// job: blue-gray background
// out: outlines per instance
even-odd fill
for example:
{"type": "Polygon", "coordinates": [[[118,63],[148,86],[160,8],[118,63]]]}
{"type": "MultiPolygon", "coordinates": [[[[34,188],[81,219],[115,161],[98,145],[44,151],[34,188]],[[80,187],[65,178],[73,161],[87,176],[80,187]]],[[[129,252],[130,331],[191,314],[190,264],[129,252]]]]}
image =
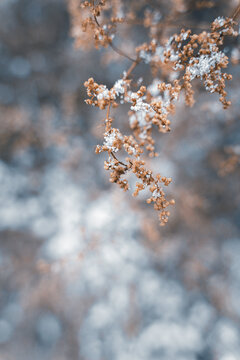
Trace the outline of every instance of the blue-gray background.
{"type": "MultiPolygon", "coordinates": [[[[97,123],[104,115],[84,105],[85,91],[82,84],[90,75],[111,87],[128,65],[127,60],[107,65],[100,62],[98,52],[75,50],[70,35],[70,21],[66,3],[61,0],[0,0],[0,267],[0,360],[131,360],[240,360],[240,354],[240,251],[239,168],[221,177],[221,165],[228,155],[223,149],[240,144],[239,119],[239,66],[230,68],[235,77],[227,89],[233,103],[230,110],[224,112],[216,97],[197,88],[195,107],[187,110],[181,101],[173,123],[171,134],[159,136],[160,157],[152,162],[152,168],[174,178],[169,190],[177,201],[168,225],[164,229],[158,227],[155,213],[142,199],[136,200],[109,183],[103,168],[103,156],[97,157],[94,153],[94,146],[99,143],[102,130],[97,123]]],[[[189,18],[194,24],[211,20],[231,9],[236,1],[229,2],[228,10],[220,0],[215,8],[194,13],[189,18]]],[[[225,49],[229,55],[234,46],[239,49],[237,40],[225,49]]]]}

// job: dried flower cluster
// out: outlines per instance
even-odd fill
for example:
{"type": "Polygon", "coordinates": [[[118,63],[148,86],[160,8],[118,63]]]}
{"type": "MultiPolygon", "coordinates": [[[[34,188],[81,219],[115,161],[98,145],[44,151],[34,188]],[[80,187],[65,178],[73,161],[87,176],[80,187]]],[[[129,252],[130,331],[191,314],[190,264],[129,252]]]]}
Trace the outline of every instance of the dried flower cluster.
{"type": "Polygon", "coordinates": [[[76,47],[88,47],[92,45],[94,39],[94,44],[97,48],[100,46],[106,47],[111,44],[115,34],[117,24],[123,22],[123,18],[121,16],[121,11],[118,1],[112,1],[102,0],[95,4],[94,1],[79,1],[69,0],[69,9],[72,16],[72,34],[76,41],[76,47]],[[103,12],[108,12],[108,22],[100,25],[97,18],[102,17],[103,12]],[[109,12],[111,14],[109,17],[109,12]]]}
{"type": "MultiPolygon", "coordinates": [[[[76,47],[85,46],[94,40],[96,48],[110,46],[119,54],[124,56],[132,62],[131,66],[115,83],[110,90],[104,84],[98,84],[92,77],[84,84],[87,89],[88,98],[85,103],[106,111],[105,125],[103,145],[97,145],[96,153],[106,152],[108,157],[105,163],[105,169],[110,171],[110,181],[116,183],[125,190],[129,190],[128,174],[133,173],[137,179],[136,188],[132,195],[137,196],[140,191],[147,189],[151,192],[146,203],[152,203],[159,214],[160,224],[164,225],[168,220],[169,215],[168,206],[174,204],[174,200],[167,201],[163,187],[171,184],[171,178],[167,178],[158,174],[154,175],[147,167],[143,157],[146,150],[151,157],[158,155],[155,151],[155,142],[152,135],[154,126],[162,133],[168,133],[171,129],[170,115],[175,111],[176,102],[183,92],[187,106],[192,106],[194,102],[193,80],[199,79],[208,92],[219,94],[219,99],[225,110],[230,104],[225,87],[226,80],[231,80],[232,76],[223,71],[230,62],[223,49],[224,40],[226,36],[235,37],[239,35],[235,28],[235,17],[231,18],[219,17],[213,21],[209,32],[203,31],[198,34],[192,34],[191,30],[182,30],[177,34],[171,36],[163,43],[163,25],[167,24],[170,20],[161,20],[161,14],[157,11],[145,10],[144,18],[138,20],[148,31],[150,41],[135,48],[135,56],[130,56],[113,44],[113,39],[117,31],[117,25],[137,21],[136,13],[131,5],[127,8],[122,1],[100,0],[97,5],[92,1],[86,1],[70,0],[70,9],[72,16],[72,33],[76,40],[76,47]],[[110,110],[124,104],[128,104],[129,108],[128,119],[132,135],[124,135],[121,130],[113,126],[114,120],[110,115],[110,110]],[[143,62],[149,66],[152,76],[152,82],[144,87],[139,80],[137,89],[132,76],[134,68],[143,62]],[[124,160],[121,154],[125,152],[124,160]],[[164,82],[161,78],[168,79],[164,82]]],[[[176,2],[176,9],[182,8],[184,12],[184,2],[176,2]]],[[[145,2],[140,0],[138,11],[145,2]]],[[[170,17],[175,15],[173,10],[170,17]]]]}

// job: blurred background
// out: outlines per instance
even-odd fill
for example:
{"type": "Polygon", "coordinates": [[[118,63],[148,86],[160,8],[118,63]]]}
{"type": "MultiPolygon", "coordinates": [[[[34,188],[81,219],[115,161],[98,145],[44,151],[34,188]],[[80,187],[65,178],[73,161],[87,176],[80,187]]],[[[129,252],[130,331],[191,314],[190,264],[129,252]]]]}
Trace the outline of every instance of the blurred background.
{"type": "MultiPolygon", "coordinates": [[[[232,107],[223,111],[216,95],[206,93],[196,81],[196,103],[193,108],[186,108],[183,101],[179,101],[170,134],[158,134],[159,158],[149,161],[153,170],[174,178],[168,192],[177,201],[166,227],[159,227],[156,213],[145,203],[144,198],[135,199],[110,183],[103,167],[104,155],[94,155],[96,144],[101,143],[102,129],[98,123],[105,115],[83,103],[86,96],[83,82],[92,76],[99,82],[111,87],[129,65],[125,58],[109,62],[110,57],[117,58],[110,50],[101,50],[101,59],[97,50],[76,50],[70,35],[70,17],[65,0],[0,0],[0,263],[0,360],[231,360],[240,360],[240,184],[239,177],[240,131],[239,119],[240,105],[239,37],[228,42],[223,50],[233,59],[228,71],[233,74],[233,80],[226,85],[232,107]]],[[[192,28],[208,23],[218,16],[230,15],[238,1],[220,1],[182,1],[184,20],[192,28]]],[[[135,40],[141,44],[141,32],[135,30],[135,40]]],[[[136,76],[144,75],[144,66],[136,70],[136,76]]],[[[118,121],[125,122],[126,113],[122,112],[118,121]]],[[[181,29],[181,16],[174,31],[181,29]]],[[[164,8],[166,1],[155,1],[164,8]]],[[[132,44],[127,40],[128,50],[132,44]]]]}

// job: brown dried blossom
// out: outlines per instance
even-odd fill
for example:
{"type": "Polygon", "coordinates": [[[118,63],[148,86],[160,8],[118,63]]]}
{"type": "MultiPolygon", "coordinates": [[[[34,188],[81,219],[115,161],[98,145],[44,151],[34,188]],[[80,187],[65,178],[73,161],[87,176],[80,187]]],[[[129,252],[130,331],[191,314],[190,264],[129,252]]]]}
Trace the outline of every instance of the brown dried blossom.
{"type": "Polygon", "coordinates": [[[129,4],[129,12],[125,11],[124,16],[111,15],[119,1],[99,1],[97,5],[92,1],[86,1],[70,0],[70,9],[72,16],[72,33],[75,38],[77,46],[84,46],[85,39],[89,44],[90,38],[94,39],[96,48],[100,46],[106,47],[110,45],[117,53],[132,61],[132,65],[114,85],[109,90],[104,84],[98,84],[92,77],[85,82],[88,96],[86,103],[102,110],[107,109],[103,144],[97,146],[96,153],[106,152],[108,156],[103,167],[110,172],[110,182],[116,183],[125,191],[129,189],[129,183],[127,177],[132,173],[136,178],[136,188],[132,196],[137,196],[139,192],[147,189],[150,193],[147,203],[153,203],[154,209],[158,211],[161,226],[166,223],[170,214],[168,206],[174,204],[174,200],[167,201],[163,188],[171,183],[172,179],[159,175],[155,175],[147,167],[143,159],[144,149],[148,152],[149,156],[157,156],[155,149],[155,142],[152,135],[154,125],[162,134],[171,131],[171,122],[169,116],[174,113],[176,104],[180,94],[184,93],[186,106],[192,106],[194,102],[193,80],[199,79],[207,91],[219,94],[219,99],[225,109],[229,107],[230,103],[227,99],[226,80],[231,80],[232,76],[224,72],[229,60],[225,53],[221,50],[226,36],[239,36],[234,27],[236,24],[235,19],[238,12],[231,18],[219,17],[212,22],[210,32],[203,31],[198,34],[192,34],[191,30],[182,30],[177,34],[172,35],[165,44],[161,46],[161,20],[161,14],[145,10],[142,26],[149,29],[150,42],[136,47],[134,58],[113,45],[113,39],[117,29],[117,24],[137,21],[136,15],[129,4]],[[113,127],[114,120],[110,115],[110,110],[124,103],[129,105],[129,126],[132,131],[132,135],[125,135],[117,128],[113,127]],[[133,91],[134,85],[131,76],[134,69],[140,62],[148,64],[152,72],[153,80],[149,86],[140,86],[137,91],[133,91]],[[160,80],[159,74],[167,74],[168,82],[160,80]],[[85,33],[86,37],[82,37],[81,32],[85,33]],[[126,153],[122,161],[122,153],[126,153]],[[110,13],[106,16],[105,10],[110,13]]]}

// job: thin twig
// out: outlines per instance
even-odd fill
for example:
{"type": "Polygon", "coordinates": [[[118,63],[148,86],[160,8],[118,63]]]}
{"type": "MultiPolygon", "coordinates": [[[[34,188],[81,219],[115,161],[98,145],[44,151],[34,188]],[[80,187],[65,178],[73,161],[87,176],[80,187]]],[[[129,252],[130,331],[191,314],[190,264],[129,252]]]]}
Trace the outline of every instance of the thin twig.
{"type": "Polygon", "coordinates": [[[130,75],[136,66],[139,64],[140,60],[139,58],[135,60],[130,67],[127,72],[124,76],[124,80],[127,80],[130,75]]]}
{"type": "Polygon", "coordinates": [[[109,120],[110,110],[111,103],[109,102],[107,110],[107,112],[106,116],[107,120],[109,120]]]}
{"type": "Polygon", "coordinates": [[[240,2],[238,6],[236,9],[235,9],[231,17],[233,20],[237,20],[236,19],[240,13],[240,2]]]}
{"type": "Polygon", "coordinates": [[[129,60],[133,62],[137,61],[135,60],[137,59],[134,59],[128,55],[123,51],[115,46],[111,41],[109,44],[112,49],[117,53],[122,56],[123,56],[129,60]]]}
{"type": "Polygon", "coordinates": [[[111,154],[115,160],[126,168],[128,169],[128,166],[122,162],[118,160],[114,153],[112,151],[111,154]]]}
{"type": "MultiPolygon", "coordinates": [[[[134,59],[123,51],[114,45],[112,41],[110,41],[109,44],[110,46],[115,52],[133,62],[137,61],[135,60],[137,59],[134,59]]],[[[95,14],[93,14],[94,18],[95,21],[98,27],[101,28],[101,26],[95,14]]],[[[92,1],[93,9],[95,5],[94,4],[94,0],[92,1]]]]}

